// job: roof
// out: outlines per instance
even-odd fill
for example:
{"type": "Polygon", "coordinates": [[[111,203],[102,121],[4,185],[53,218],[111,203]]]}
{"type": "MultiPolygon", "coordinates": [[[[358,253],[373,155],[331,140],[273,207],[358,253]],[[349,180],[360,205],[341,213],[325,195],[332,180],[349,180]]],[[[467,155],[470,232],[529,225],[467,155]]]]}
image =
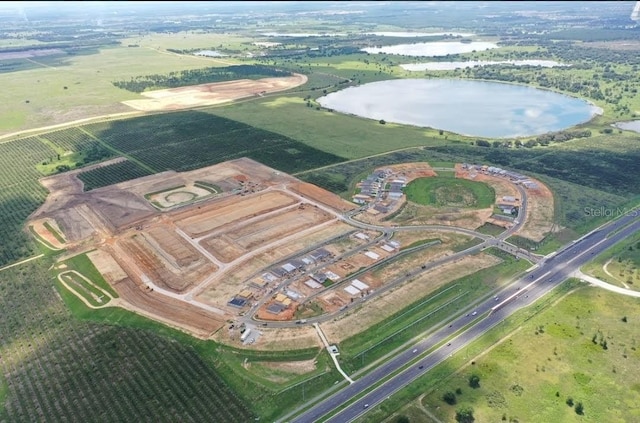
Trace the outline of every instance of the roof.
{"type": "Polygon", "coordinates": [[[358,295],[360,292],[360,290],[351,285],[348,286],[344,288],[344,292],[345,291],[351,295],[358,295]]]}
{"type": "Polygon", "coordinates": [[[235,307],[241,308],[242,307],[247,303],[247,300],[239,298],[235,298],[228,302],[228,305],[235,307]]]}
{"type": "Polygon", "coordinates": [[[246,290],[242,290],[237,296],[237,297],[244,298],[250,298],[253,294],[250,290],[244,289],[246,290]]]}
{"type": "Polygon", "coordinates": [[[358,279],[354,279],[351,283],[351,285],[352,285],[358,289],[363,290],[367,289],[370,287],[358,279]]]}
{"type": "Polygon", "coordinates": [[[286,307],[280,304],[272,304],[267,307],[267,311],[273,314],[278,314],[283,311],[286,307]]]}
{"type": "Polygon", "coordinates": [[[287,272],[291,272],[295,270],[296,270],[296,266],[295,266],[290,263],[287,263],[281,266],[281,268],[285,270],[287,272]]]}
{"type": "Polygon", "coordinates": [[[385,244],[380,247],[380,248],[388,252],[392,252],[396,249],[395,248],[387,244],[385,244]]]}
{"type": "Polygon", "coordinates": [[[322,285],[313,280],[310,279],[305,282],[306,283],[304,284],[313,289],[317,289],[322,287],[322,285]]]}
{"type": "Polygon", "coordinates": [[[340,276],[331,271],[328,271],[327,269],[326,273],[327,277],[333,281],[336,281],[340,279],[340,276]]]}
{"type": "Polygon", "coordinates": [[[272,273],[279,278],[280,278],[286,275],[288,273],[282,268],[280,267],[269,270],[272,272],[270,273],[272,273]]]}
{"type": "Polygon", "coordinates": [[[366,256],[374,260],[376,260],[380,258],[381,257],[377,254],[373,252],[369,251],[368,251],[364,253],[366,256]]]}
{"type": "Polygon", "coordinates": [[[281,293],[278,293],[275,297],[275,301],[280,302],[284,302],[288,297],[285,295],[281,293]]]}
{"type": "Polygon", "coordinates": [[[370,237],[361,232],[359,232],[354,235],[357,238],[364,240],[368,240],[369,238],[370,237]]]}

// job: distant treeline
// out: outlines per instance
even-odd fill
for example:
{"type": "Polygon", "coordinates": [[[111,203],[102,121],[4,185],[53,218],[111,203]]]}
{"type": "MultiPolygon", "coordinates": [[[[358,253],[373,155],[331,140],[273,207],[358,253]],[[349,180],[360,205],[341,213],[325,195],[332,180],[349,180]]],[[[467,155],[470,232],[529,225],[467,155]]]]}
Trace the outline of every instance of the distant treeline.
{"type": "Polygon", "coordinates": [[[225,67],[211,67],[200,69],[188,70],[176,72],[172,72],[166,75],[153,75],[139,76],[127,81],[116,81],[112,84],[119,88],[134,92],[139,93],[151,88],[157,89],[166,88],[173,88],[208,83],[228,81],[238,79],[256,79],[266,77],[284,77],[293,75],[290,71],[259,65],[236,65],[225,67]]]}

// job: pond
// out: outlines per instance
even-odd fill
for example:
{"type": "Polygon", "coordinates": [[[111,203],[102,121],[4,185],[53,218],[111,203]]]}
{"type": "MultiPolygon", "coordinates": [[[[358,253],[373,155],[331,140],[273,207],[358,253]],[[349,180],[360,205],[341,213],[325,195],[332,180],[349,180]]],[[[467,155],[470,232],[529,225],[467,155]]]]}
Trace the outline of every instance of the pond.
{"type": "Polygon", "coordinates": [[[420,57],[426,57],[445,56],[451,54],[455,54],[468,53],[474,51],[482,51],[490,49],[497,48],[497,44],[491,42],[477,41],[468,42],[452,41],[443,41],[441,42],[429,42],[406,44],[401,44],[389,46],[363,48],[362,50],[368,53],[374,54],[381,53],[420,57]]]}
{"type": "Polygon", "coordinates": [[[561,94],[525,86],[493,82],[450,79],[397,79],[370,83],[332,93],[317,99],[323,107],[340,112],[377,120],[440,129],[464,135],[492,138],[502,138],[528,136],[564,129],[589,120],[602,110],[585,101],[561,94]]]}
{"type": "Polygon", "coordinates": [[[431,70],[435,71],[442,70],[450,70],[470,68],[477,66],[505,65],[516,66],[529,66],[552,67],[558,67],[571,66],[550,60],[518,60],[516,61],[463,61],[441,62],[416,63],[410,64],[401,64],[400,67],[408,71],[420,71],[431,70]]]}
{"type": "Polygon", "coordinates": [[[634,120],[636,121],[618,122],[614,125],[614,126],[619,129],[632,131],[640,133],[640,120],[634,120]]]}

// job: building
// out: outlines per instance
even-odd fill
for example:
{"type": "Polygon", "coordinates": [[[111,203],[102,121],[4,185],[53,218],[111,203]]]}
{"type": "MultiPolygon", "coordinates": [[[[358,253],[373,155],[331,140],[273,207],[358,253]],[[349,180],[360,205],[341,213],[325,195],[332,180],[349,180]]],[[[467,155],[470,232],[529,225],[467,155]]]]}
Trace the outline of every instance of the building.
{"type": "Polygon", "coordinates": [[[310,253],[309,255],[313,260],[317,262],[331,256],[330,252],[324,248],[320,248],[310,253]]]}

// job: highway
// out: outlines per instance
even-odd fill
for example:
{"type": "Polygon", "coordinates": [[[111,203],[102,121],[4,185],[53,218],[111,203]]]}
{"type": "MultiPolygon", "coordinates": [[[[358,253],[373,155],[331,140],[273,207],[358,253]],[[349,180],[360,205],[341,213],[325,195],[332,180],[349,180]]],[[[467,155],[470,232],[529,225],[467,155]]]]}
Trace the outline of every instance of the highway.
{"type": "Polygon", "coordinates": [[[640,212],[633,212],[596,230],[564,247],[551,256],[538,263],[537,267],[524,277],[516,281],[492,297],[479,304],[472,312],[456,319],[433,333],[426,339],[402,352],[372,371],[292,420],[297,423],[309,423],[319,421],[338,423],[351,422],[446,359],[482,335],[518,310],[532,304],[568,278],[571,273],[600,253],[623,239],[640,230],[640,212]],[[441,344],[441,346],[393,377],[328,419],[322,420],[328,413],[342,406],[367,390],[382,379],[403,368],[432,347],[441,344]],[[451,339],[454,334],[469,324],[473,325],[451,339]]]}

